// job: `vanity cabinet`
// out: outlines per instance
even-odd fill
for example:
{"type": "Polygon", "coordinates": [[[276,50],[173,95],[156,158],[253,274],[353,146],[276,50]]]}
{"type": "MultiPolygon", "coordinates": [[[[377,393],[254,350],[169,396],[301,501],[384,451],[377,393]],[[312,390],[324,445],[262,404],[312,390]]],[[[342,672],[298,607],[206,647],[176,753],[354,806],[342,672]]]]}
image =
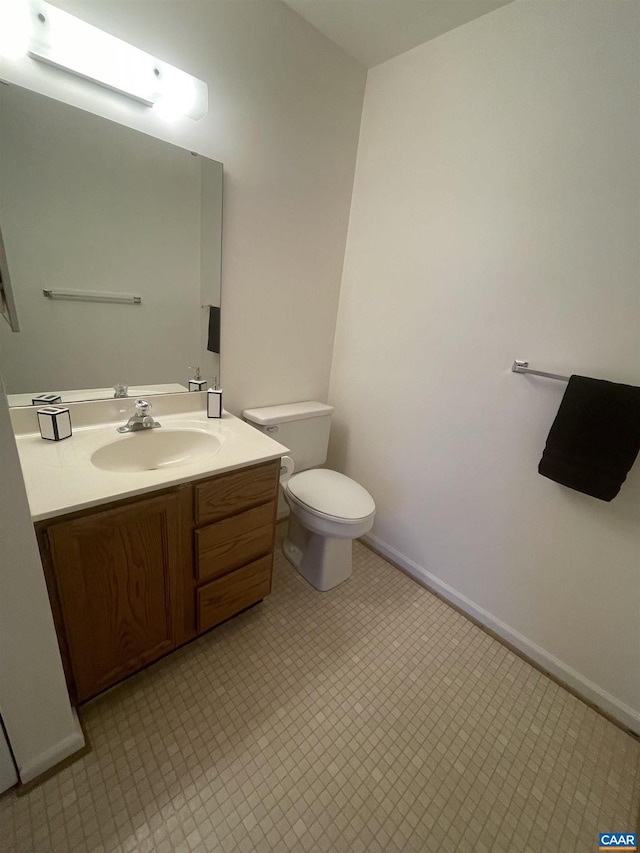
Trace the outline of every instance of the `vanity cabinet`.
{"type": "Polygon", "coordinates": [[[70,694],[76,703],[83,702],[206,631],[263,599],[271,589],[279,468],[279,459],[263,464],[100,507],[37,523],[36,529],[70,694]]]}

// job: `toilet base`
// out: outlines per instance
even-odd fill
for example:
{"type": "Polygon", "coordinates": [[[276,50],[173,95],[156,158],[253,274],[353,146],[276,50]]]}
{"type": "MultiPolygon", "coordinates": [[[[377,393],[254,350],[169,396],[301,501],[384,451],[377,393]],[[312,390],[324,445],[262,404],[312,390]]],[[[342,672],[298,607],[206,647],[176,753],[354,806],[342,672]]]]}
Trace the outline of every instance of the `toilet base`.
{"type": "Polygon", "coordinates": [[[321,591],[328,591],[348,579],[352,573],[352,539],[336,538],[319,535],[306,530],[292,512],[290,516],[287,534],[283,542],[283,553],[297,570],[312,586],[321,591]]]}

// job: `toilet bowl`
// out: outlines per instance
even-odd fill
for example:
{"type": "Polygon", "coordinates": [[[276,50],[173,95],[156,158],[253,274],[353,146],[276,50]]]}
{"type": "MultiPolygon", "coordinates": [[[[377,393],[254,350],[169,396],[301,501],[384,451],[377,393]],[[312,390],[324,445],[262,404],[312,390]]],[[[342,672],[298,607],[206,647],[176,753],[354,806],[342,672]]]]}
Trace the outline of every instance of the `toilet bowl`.
{"type": "Polygon", "coordinates": [[[290,511],[287,533],[283,543],[284,554],[306,580],[316,588],[323,591],[331,589],[349,578],[352,571],[352,541],[368,532],[372,527],[375,515],[375,504],[370,494],[359,484],[339,472],[317,467],[326,461],[333,407],[313,400],[295,403],[245,410],[243,416],[245,420],[288,447],[296,472],[282,486],[285,499],[290,511]]]}
{"type": "Polygon", "coordinates": [[[284,488],[285,498],[290,509],[289,527],[283,545],[284,554],[306,580],[317,589],[324,591],[331,589],[349,578],[352,572],[352,541],[368,532],[372,527],[375,515],[375,504],[368,492],[356,482],[338,472],[326,469],[312,469],[292,476],[284,488]]]}

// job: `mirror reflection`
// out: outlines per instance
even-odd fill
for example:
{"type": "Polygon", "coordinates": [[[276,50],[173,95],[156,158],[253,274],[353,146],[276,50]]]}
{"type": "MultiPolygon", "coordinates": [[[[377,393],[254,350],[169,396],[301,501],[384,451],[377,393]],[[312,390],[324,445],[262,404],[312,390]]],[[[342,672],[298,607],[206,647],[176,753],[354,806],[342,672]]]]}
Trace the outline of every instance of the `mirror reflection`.
{"type": "Polygon", "coordinates": [[[31,405],[34,395],[51,394],[67,401],[187,390],[198,366],[208,388],[219,378],[219,328],[222,193],[222,164],[25,89],[0,84],[0,223],[21,332],[15,334],[6,322],[0,320],[0,359],[11,405],[31,405]]]}

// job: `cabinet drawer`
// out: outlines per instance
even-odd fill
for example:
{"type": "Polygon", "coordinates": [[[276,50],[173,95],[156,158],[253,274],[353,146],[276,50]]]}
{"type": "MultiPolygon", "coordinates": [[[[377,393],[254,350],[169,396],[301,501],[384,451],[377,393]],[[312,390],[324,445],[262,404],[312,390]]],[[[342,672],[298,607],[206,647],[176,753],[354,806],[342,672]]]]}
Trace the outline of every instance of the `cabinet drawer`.
{"type": "Polygon", "coordinates": [[[203,484],[195,484],[195,517],[197,525],[222,519],[275,499],[280,465],[279,459],[251,469],[245,469],[220,476],[203,484]]]}
{"type": "Polygon", "coordinates": [[[260,559],[217,580],[210,582],[197,590],[198,631],[202,632],[224,621],[262,599],[270,593],[271,585],[272,556],[270,555],[260,559]]]}
{"type": "Polygon", "coordinates": [[[196,545],[196,571],[198,580],[205,580],[223,575],[269,553],[272,546],[274,527],[274,512],[273,503],[268,503],[218,522],[195,531],[196,545]]]}

